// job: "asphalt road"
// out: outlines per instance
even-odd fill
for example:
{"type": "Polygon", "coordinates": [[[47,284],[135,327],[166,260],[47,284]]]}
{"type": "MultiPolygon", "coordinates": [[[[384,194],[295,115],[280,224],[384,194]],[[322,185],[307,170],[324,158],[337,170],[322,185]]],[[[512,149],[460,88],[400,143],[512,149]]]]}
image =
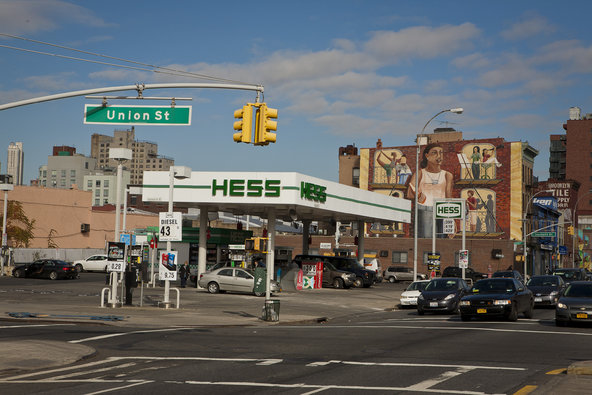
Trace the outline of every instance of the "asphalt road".
{"type": "MultiPolygon", "coordinates": [[[[93,356],[70,366],[27,372],[3,372],[0,377],[3,394],[93,394],[98,393],[141,394],[180,393],[281,393],[293,394],[394,393],[511,394],[529,385],[543,385],[555,373],[575,361],[590,359],[589,346],[592,327],[556,328],[553,321],[554,310],[537,308],[533,319],[520,318],[516,323],[501,321],[460,321],[459,316],[439,315],[419,316],[411,309],[341,316],[324,323],[240,327],[150,328],[72,323],[38,325],[34,323],[0,322],[0,340],[21,339],[39,339],[87,345],[98,350],[93,356]]],[[[37,298],[40,304],[51,303],[51,299],[68,296],[68,287],[77,289],[87,280],[89,285],[100,280],[101,275],[92,274],[78,283],[41,280],[0,279],[0,293],[22,292],[28,298],[37,298]]],[[[347,303],[347,298],[362,298],[366,295],[391,295],[403,289],[404,285],[384,283],[372,288],[333,293],[340,303],[347,303]]]]}

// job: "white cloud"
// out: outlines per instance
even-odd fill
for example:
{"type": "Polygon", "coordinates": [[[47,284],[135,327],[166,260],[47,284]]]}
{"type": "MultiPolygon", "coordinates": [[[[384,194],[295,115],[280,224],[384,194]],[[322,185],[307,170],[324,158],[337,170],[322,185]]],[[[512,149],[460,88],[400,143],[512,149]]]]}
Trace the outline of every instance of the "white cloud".
{"type": "Polygon", "coordinates": [[[15,34],[28,34],[43,31],[49,31],[57,29],[61,24],[72,23],[93,26],[106,26],[106,23],[100,18],[96,16],[89,10],[81,6],[58,0],[5,0],[0,2],[0,24],[4,33],[15,34]]]}
{"type": "Polygon", "coordinates": [[[555,31],[555,27],[545,18],[539,15],[526,15],[524,19],[514,24],[508,29],[505,30],[499,33],[504,39],[511,40],[521,40],[543,34],[551,33],[555,31]]]}

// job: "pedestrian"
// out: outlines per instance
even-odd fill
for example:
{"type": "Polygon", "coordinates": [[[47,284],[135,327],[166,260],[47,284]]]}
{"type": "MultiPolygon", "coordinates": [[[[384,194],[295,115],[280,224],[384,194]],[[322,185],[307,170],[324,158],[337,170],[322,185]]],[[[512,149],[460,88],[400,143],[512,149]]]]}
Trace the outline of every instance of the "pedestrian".
{"type": "Polygon", "coordinates": [[[185,261],[183,265],[179,268],[179,273],[181,284],[181,288],[185,288],[186,286],[187,279],[189,278],[190,274],[190,269],[188,265],[188,261],[185,261]]]}

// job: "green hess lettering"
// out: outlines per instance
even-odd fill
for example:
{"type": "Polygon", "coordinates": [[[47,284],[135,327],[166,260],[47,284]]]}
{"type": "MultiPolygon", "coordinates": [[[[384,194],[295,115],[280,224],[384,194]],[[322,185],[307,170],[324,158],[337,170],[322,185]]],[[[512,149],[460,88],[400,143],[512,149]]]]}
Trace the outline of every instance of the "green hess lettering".
{"type": "Polygon", "coordinates": [[[281,189],[281,180],[258,180],[228,179],[220,180],[212,179],[212,196],[216,196],[220,192],[223,196],[242,197],[246,196],[251,197],[279,197],[281,189]]]}
{"type": "Polygon", "coordinates": [[[316,201],[322,203],[326,201],[327,196],[326,191],[326,187],[306,182],[301,182],[301,198],[316,201]]]}

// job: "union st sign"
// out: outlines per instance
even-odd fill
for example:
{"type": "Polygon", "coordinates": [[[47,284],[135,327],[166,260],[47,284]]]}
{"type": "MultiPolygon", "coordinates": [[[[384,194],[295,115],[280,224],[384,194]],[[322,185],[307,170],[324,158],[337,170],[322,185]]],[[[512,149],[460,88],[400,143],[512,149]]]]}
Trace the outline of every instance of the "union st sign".
{"type": "Polygon", "coordinates": [[[84,124],[106,124],[129,125],[141,124],[150,125],[191,125],[191,106],[177,106],[173,107],[167,106],[112,106],[92,105],[86,104],[84,114],[84,124]]]}

